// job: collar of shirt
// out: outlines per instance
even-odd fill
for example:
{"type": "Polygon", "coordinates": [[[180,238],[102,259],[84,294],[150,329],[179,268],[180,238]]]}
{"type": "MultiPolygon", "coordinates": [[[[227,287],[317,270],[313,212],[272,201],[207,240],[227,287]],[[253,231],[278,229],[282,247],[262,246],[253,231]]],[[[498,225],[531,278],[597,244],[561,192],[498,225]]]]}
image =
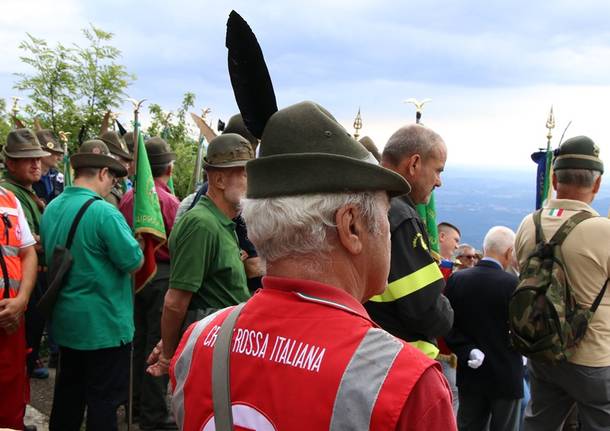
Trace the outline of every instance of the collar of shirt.
{"type": "Polygon", "coordinates": [[[498,265],[499,267],[499,268],[503,269],[503,267],[501,263],[497,260],[491,257],[487,256],[484,257],[480,260],[483,261],[487,261],[492,262],[498,265]]]}
{"type": "Polygon", "coordinates": [[[202,205],[212,212],[219,221],[224,225],[228,227],[234,227],[235,223],[223,213],[220,210],[211,199],[207,196],[203,196],[200,200],[198,204],[202,205]]]}
{"type": "Polygon", "coordinates": [[[78,186],[70,186],[65,189],[63,193],[67,193],[67,196],[74,195],[84,195],[92,197],[102,197],[95,192],[87,188],[78,186]]]}
{"type": "Polygon", "coordinates": [[[168,184],[158,178],[155,178],[154,181],[155,186],[158,190],[159,188],[166,192],[171,194],[171,191],[167,185],[168,184]]]}
{"type": "Polygon", "coordinates": [[[551,209],[555,208],[568,210],[579,211],[586,211],[596,216],[600,214],[589,205],[584,202],[576,200],[566,199],[550,199],[548,203],[543,207],[546,209],[551,209]]]}
{"type": "Polygon", "coordinates": [[[372,322],[372,321],[362,304],[353,297],[343,290],[336,287],[315,281],[271,276],[266,276],[262,278],[263,289],[267,288],[287,292],[292,292],[299,296],[301,299],[326,305],[347,311],[362,317],[372,322]]]}

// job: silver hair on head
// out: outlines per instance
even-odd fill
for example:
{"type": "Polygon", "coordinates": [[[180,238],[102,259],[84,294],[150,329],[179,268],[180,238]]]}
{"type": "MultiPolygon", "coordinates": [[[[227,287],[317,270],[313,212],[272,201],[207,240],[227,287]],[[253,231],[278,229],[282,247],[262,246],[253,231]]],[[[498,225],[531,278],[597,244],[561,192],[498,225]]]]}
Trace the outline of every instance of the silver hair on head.
{"type": "Polygon", "coordinates": [[[376,208],[385,194],[384,192],[363,192],[361,193],[337,193],[279,197],[260,199],[243,199],[242,204],[242,215],[247,225],[249,238],[255,246],[260,257],[269,263],[294,254],[304,255],[325,254],[332,250],[333,243],[328,236],[335,226],[335,213],[341,208],[347,205],[356,205],[360,210],[372,233],[379,233],[380,221],[376,219],[376,208]]]}

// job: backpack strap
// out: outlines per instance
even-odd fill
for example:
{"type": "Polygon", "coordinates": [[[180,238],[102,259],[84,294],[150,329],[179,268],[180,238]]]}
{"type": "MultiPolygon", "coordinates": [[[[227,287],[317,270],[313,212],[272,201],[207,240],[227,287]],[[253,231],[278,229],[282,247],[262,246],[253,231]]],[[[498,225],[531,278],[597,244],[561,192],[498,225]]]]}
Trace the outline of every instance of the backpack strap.
{"type": "Polygon", "coordinates": [[[70,249],[71,245],[72,244],[77,227],[84,214],[91,204],[101,198],[97,197],[93,197],[86,202],[79,210],[73,222],[68,235],[66,243],[66,249],[70,249]]]}
{"type": "Polygon", "coordinates": [[[543,231],[541,225],[541,217],[542,209],[539,209],[533,213],[533,220],[535,228],[535,243],[537,244],[541,242],[545,241],[543,231]]]}
{"type": "Polygon", "coordinates": [[[580,211],[565,221],[556,232],[553,236],[549,242],[555,245],[560,246],[571,231],[581,222],[590,218],[596,217],[590,213],[586,211],[580,211]]]}
{"type": "Polygon", "coordinates": [[[221,326],[218,337],[214,346],[212,361],[212,395],[215,425],[215,429],[221,431],[233,431],[233,426],[232,405],[230,391],[230,352],[234,326],[246,302],[236,306],[229,314],[221,326]]]}
{"type": "Polygon", "coordinates": [[[602,289],[599,294],[598,294],[591,307],[590,310],[594,314],[600,304],[603,297],[605,293],[608,283],[610,279],[607,279],[602,289]]]}

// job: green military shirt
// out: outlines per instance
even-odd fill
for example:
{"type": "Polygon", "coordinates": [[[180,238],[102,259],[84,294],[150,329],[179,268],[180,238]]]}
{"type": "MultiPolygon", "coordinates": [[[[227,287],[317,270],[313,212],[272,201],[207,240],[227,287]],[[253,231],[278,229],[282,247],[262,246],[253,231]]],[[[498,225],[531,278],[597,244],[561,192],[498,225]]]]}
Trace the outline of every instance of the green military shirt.
{"type": "MultiPolygon", "coordinates": [[[[71,249],[73,263],[55,306],[52,321],[54,338],[59,345],[81,350],[93,350],[118,346],[131,341],[134,333],[132,288],[130,273],[137,268],[144,256],[123,216],[114,206],[100,199],[90,206],[78,225],[71,249]]],[[[68,188],[48,205],[42,218],[41,229],[42,243],[49,263],[56,245],[65,245],[71,224],[79,210],[88,199],[100,196],[88,189],[74,186],[68,188]]]]}
{"type": "Polygon", "coordinates": [[[1,186],[13,192],[20,202],[32,233],[38,235],[40,234],[40,226],[43,204],[41,200],[36,195],[33,189],[24,187],[12,180],[8,172],[4,172],[4,177],[0,183],[1,186]]]}
{"type": "Polygon", "coordinates": [[[183,215],[170,234],[169,245],[171,268],[170,287],[194,293],[188,309],[205,309],[210,308],[219,309],[245,301],[250,297],[243,263],[240,258],[240,251],[234,222],[221,212],[206,195],[199,201],[195,207],[183,215]]]}

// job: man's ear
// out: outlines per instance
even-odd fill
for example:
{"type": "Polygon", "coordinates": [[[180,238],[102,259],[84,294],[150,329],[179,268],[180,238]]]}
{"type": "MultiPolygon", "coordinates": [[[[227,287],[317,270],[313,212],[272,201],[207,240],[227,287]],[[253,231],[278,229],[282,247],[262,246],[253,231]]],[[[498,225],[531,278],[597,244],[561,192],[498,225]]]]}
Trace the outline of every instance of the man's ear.
{"type": "Polygon", "coordinates": [[[353,255],[357,255],[361,253],[363,248],[362,236],[365,230],[365,227],[363,223],[357,207],[353,205],[347,205],[338,209],[335,215],[335,220],[338,240],[339,242],[347,252],[353,255]]]}
{"type": "Polygon", "coordinates": [[[410,177],[414,177],[422,163],[421,156],[418,154],[414,154],[410,156],[403,158],[399,164],[398,168],[401,175],[410,177]]]}
{"type": "Polygon", "coordinates": [[[224,190],[225,186],[225,176],[222,171],[214,171],[212,172],[208,172],[208,180],[209,184],[213,184],[214,187],[220,190],[224,190]]]}

